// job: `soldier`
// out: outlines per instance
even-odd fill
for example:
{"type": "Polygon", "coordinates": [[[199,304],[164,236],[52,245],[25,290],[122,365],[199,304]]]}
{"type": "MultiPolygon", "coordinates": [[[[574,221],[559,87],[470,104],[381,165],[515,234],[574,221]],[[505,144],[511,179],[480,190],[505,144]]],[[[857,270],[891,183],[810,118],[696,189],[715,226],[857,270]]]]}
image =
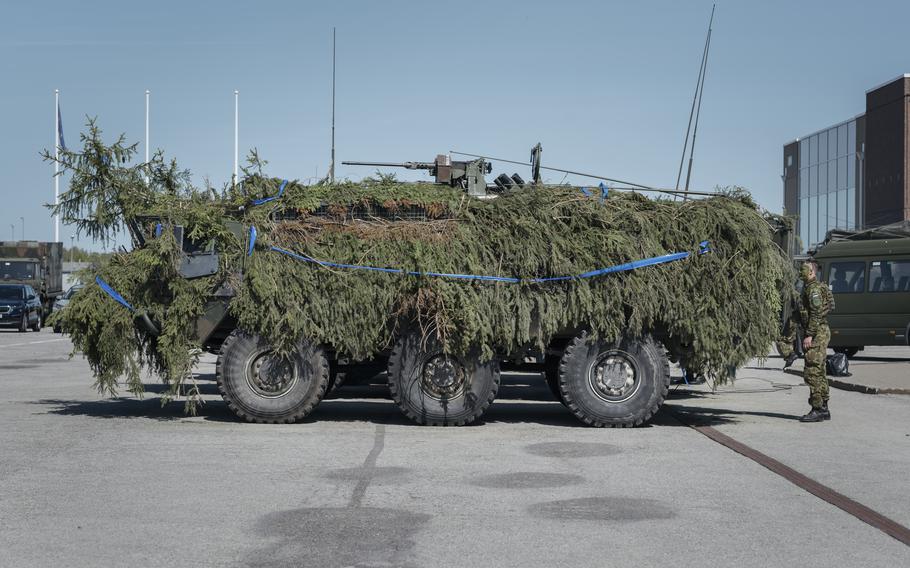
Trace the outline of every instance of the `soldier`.
{"type": "Polygon", "coordinates": [[[800,418],[800,422],[818,422],[831,419],[827,405],[829,396],[828,383],[825,373],[826,350],[830,339],[830,330],[826,317],[833,305],[833,296],[827,286],[819,282],[816,277],[817,267],[814,261],[808,260],[801,267],[800,274],[804,284],[801,299],[801,316],[805,326],[803,344],[805,355],[804,379],[810,390],[809,402],[812,408],[810,412],[800,418]]]}

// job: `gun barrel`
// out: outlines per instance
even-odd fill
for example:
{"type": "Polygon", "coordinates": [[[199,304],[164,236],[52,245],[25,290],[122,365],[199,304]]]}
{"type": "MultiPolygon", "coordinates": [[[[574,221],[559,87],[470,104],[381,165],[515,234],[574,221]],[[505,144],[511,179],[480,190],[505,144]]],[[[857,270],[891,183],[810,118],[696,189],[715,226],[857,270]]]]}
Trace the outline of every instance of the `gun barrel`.
{"type": "Polygon", "coordinates": [[[431,162],[403,162],[399,163],[393,162],[375,162],[353,161],[343,161],[343,165],[369,166],[376,167],[397,167],[409,169],[422,169],[429,170],[435,168],[435,164],[431,162]]]}

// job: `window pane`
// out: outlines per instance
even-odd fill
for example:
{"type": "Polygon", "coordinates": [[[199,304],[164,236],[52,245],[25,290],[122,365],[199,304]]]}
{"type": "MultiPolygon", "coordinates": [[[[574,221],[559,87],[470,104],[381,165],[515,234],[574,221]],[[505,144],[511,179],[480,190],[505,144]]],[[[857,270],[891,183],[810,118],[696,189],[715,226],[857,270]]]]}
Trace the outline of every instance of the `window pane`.
{"type": "MultiPolygon", "coordinates": [[[[846,156],[838,158],[837,162],[837,176],[838,178],[837,189],[846,189],[847,185],[847,175],[848,177],[847,166],[848,159],[846,156]]],[[[832,165],[836,162],[831,162],[832,165]]]]}
{"type": "Polygon", "coordinates": [[[830,192],[836,191],[837,187],[838,180],[837,175],[837,159],[828,162],[828,177],[827,190],[830,192]]]}
{"type": "Polygon", "coordinates": [[[852,154],[846,157],[846,165],[847,169],[846,176],[846,187],[850,188],[856,186],[855,174],[855,165],[857,161],[856,156],[852,154]]]}
{"type": "Polygon", "coordinates": [[[809,225],[808,220],[808,199],[804,198],[800,200],[799,220],[800,236],[803,252],[809,244],[809,239],[808,237],[809,233],[808,229],[809,225]]]}
{"type": "Polygon", "coordinates": [[[806,245],[811,247],[818,241],[815,237],[815,232],[818,228],[818,197],[814,196],[809,197],[809,207],[806,211],[806,218],[809,222],[809,239],[806,245]]]}
{"type": "Polygon", "coordinates": [[[809,160],[810,164],[818,164],[818,135],[814,135],[809,138],[809,160]]]}
{"type": "Polygon", "coordinates": [[[856,121],[852,121],[848,124],[847,147],[847,154],[851,155],[855,153],[856,149],[856,121]]]}
{"type": "Polygon", "coordinates": [[[897,261],[886,261],[874,261],[871,263],[869,280],[869,291],[874,292],[903,292],[910,291],[910,261],[905,260],[897,261]]]}
{"type": "Polygon", "coordinates": [[[828,228],[827,194],[819,194],[819,212],[818,235],[818,242],[822,242],[825,238],[828,228]]]}
{"type": "Polygon", "coordinates": [[[843,229],[848,229],[849,227],[847,215],[847,190],[837,191],[837,197],[836,201],[837,205],[837,227],[843,229]]]}
{"type": "Polygon", "coordinates": [[[809,146],[808,139],[801,139],[799,145],[799,164],[800,168],[806,168],[809,164],[809,146]]]}
{"type": "Polygon", "coordinates": [[[818,160],[821,162],[827,161],[828,157],[828,131],[822,131],[818,136],[818,160]]]}
{"type": "Polygon", "coordinates": [[[856,210],[855,203],[856,196],[855,189],[850,188],[847,192],[847,215],[848,229],[854,229],[857,225],[855,215],[856,217],[855,208],[856,210]]]}
{"type": "Polygon", "coordinates": [[[826,193],[828,189],[828,168],[826,163],[823,163],[818,166],[818,193],[821,194],[826,193]]]}
{"type": "Polygon", "coordinates": [[[803,168],[800,170],[799,185],[799,197],[803,198],[808,196],[809,186],[809,168],[803,168]]]}
{"type": "Polygon", "coordinates": [[[829,273],[828,283],[833,293],[859,293],[864,291],[865,262],[853,261],[855,262],[836,262],[832,263],[829,273]]]}
{"type": "Polygon", "coordinates": [[[837,132],[838,143],[837,152],[836,156],[842,156],[847,154],[848,125],[845,124],[838,127],[837,132]]]}

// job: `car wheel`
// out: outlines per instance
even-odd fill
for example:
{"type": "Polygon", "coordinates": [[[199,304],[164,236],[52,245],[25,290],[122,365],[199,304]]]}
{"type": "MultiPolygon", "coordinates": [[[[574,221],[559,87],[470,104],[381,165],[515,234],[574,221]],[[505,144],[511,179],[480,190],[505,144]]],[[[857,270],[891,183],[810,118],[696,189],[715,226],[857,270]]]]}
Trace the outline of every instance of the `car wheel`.
{"type": "Polygon", "coordinates": [[[40,311],[37,315],[36,313],[36,319],[35,323],[31,326],[31,329],[36,332],[40,332],[42,328],[42,319],[40,311]]]}
{"type": "Polygon", "coordinates": [[[19,332],[23,332],[27,331],[28,327],[27,314],[23,314],[20,321],[18,329],[19,332]]]}

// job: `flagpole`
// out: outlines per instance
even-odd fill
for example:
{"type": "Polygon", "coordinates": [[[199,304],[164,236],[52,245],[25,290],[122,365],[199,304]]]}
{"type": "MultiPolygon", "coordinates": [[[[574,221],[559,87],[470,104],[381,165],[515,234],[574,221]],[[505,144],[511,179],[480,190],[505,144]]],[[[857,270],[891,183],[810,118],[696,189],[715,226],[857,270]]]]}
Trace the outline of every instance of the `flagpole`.
{"type": "MultiPolygon", "coordinates": [[[[149,117],[150,95],[150,91],[147,89],[145,92],[145,159],[146,165],[149,161],[149,117]]],[[[147,172],[146,175],[146,181],[148,182],[149,177],[147,172]]]]}
{"type": "MultiPolygon", "coordinates": [[[[55,89],[55,110],[54,114],[55,120],[55,127],[54,131],[55,141],[54,182],[55,199],[54,200],[55,206],[59,206],[59,146],[60,142],[59,137],[59,89],[55,89]]],[[[56,211],[54,225],[54,242],[60,242],[59,235],[59,212],[56,211]]]]}
{"type": "Polygon", "coordinates": [[[332,71],[332,109],[331,142],[331,158],[328,177],[330,183],[334,184],[335,172],[335,94],[336,72],[336,28],[333,26],[333,48],[332,71]]]}
{"type": "Polygon", "coordinates": [[[238,180],[239,145],[239,90],[234,90],[235,100],[235,113],[234,136],[234,157],[233,180],[233,184],[237,184],[238,180]]]}

